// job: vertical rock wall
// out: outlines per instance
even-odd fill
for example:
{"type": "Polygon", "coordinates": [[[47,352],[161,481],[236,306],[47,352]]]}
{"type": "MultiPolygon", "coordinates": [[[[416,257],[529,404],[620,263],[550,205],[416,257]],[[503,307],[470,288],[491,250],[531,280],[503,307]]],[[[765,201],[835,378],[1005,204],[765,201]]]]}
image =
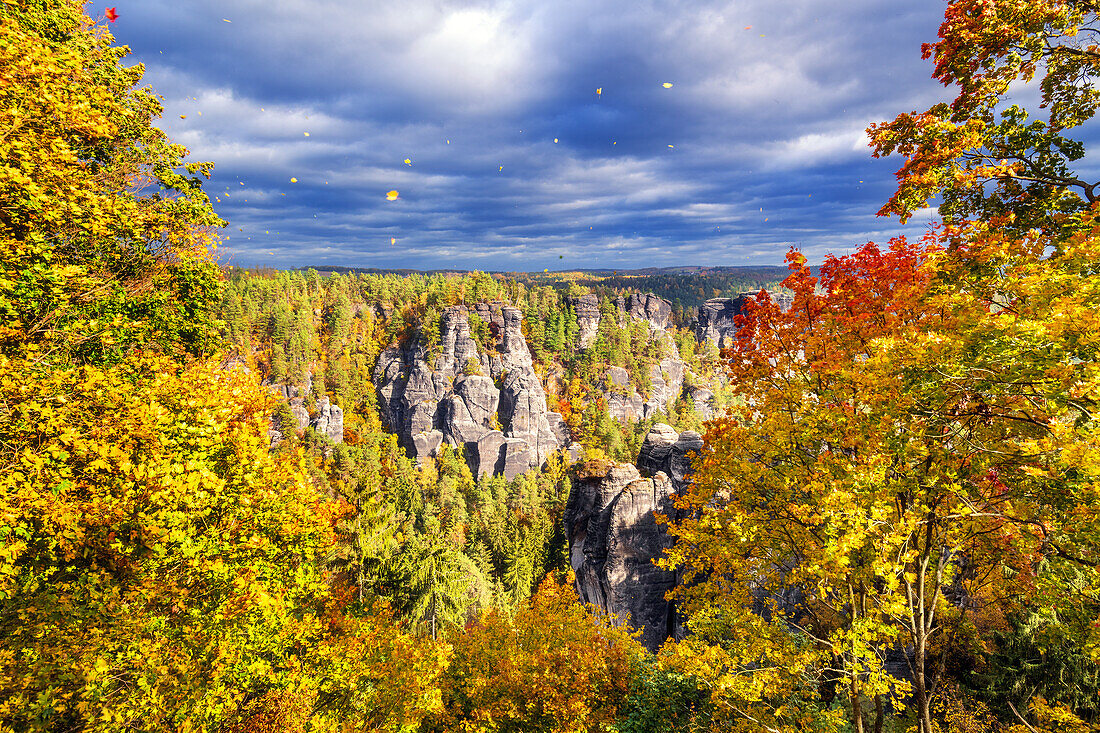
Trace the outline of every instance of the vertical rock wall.
{"type": "Polygon", "coordinates": [[[654,511],[670,515],[674,510],[669,496],[685,485],[690,469],[690,452],[702,448],[701,436],[692,432],[678,433],[668,425],[657,424],[647,436],[639,455],[638,466],[598,461],[583,465],[576,476],[563,518],[578,595],[585,601],[619,617],[642,631],[641,640],[648,649],[655,651],[665,639],[677,633],[678,621],[674,606],[663,598],[666,592],[676,585],[676,572],[661,569],[652,563],[671,545],[672,540],[655,520],[654,511]]]}

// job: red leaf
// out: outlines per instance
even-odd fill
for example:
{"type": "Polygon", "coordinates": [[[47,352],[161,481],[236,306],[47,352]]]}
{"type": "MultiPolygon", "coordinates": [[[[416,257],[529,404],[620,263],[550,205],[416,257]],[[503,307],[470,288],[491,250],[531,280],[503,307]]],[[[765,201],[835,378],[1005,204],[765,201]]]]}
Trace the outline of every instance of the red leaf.
{"type": "Polygon", "coordinates": [[[108,7],[105,11],[105,15],[109,22],[115,22],[119,16],[118,15],[115,7],[108,7]]]}

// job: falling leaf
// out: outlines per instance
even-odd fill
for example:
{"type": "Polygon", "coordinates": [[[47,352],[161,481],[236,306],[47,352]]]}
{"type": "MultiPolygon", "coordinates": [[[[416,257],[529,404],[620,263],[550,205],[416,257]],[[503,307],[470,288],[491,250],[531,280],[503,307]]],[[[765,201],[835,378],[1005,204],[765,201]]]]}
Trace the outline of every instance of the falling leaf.
{"type": "Polygon", "coordinates": [[[448,138],[446,141],[446,144],[450,145],[450,141],[448,138]]]}
{"type": "Polygon", "coordinates": [[[186,115],[181,114],[180,117],[180,119],[186,119],[186,115]]]}
{"type": "Polygon", "coordinates": [[[225,22],[229,23],[233,22],[230,20],[225,18],[221,19],[225,22]]]}
{"type": "Polygon", "coordinates": [[[498,168],[498,172],[502,172],[503,166],[499,166],[498,168]]]}
{"type": "Polygon", "coordinates": [[[558,138],[554,138],[553,142],[555,143],[555,144],[559,142],[558,138]]]}
{"type": "Polygon", "coordinates": [[[752,28],[752,26],[751,25],[743,27],[746,30],[751,30],[752,28]]]}
{"type": "Polygon", "coordinates": [[[290,180],[291,183],[297,183],[298,179],[295,177],[291,177],[290,180]]]}
{"type": "Polygon", "coordinates": [[[674,145],[670,144],[669,143],[668,148],[674,148],[674,145]]]}
{"type": "Polygon", "coordinates": [[[410,158],[407,158],[403,160],[404,164],[408,166],[412,166],[412,162],[410,158]]]}
{"type": "Polygon", "coordinates": [[[386,201],[393,201],[397,200],[399,196],[399,192],[396,190],[392,190],[386,193],[386,201]]]}
{"type": "Polygon", "coordinates": [[[598,88],[597,87],[596,92],[597,96],[602,96],[602,87],[598,88]]]}
{"type": "Polygon", "coordinates": [[[116,11],[116,7],[109,7],[105,9],[105,15],[109,22],[113,23],[117,20],[119,16],[116,11]]]}
{"type": "Polygon", "coordinates": [[[307,137],[311,136],[310,135],[310,133],[308,132],[304,132],[304,136],[307,137]]]}
{"type": "Polygon", "coordinates": [[[666,82],[662,84],[663,87],[667,89],[673,87],[673,83],[667,82],[666,82]]]}
{"type": "Polygon", "coordinates": [[[396,239],[395,237],[391,237],[391,246],[396,244],[396,239]]]}
{"type": "Polygon", "coordinates": [[[544,273],[548,273],[548,268],[544,268],[544,273]]]}

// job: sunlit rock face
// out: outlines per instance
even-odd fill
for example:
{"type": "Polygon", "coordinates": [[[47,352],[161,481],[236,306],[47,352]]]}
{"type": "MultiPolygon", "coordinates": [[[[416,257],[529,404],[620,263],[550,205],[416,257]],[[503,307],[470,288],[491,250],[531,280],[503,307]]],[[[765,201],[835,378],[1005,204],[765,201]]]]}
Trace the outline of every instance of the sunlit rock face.
{"type": "Polygon", "coordinates": [[[547,410],[545,392],[532,364],[531,355],[522,332],[522,314],[518,309],[499,303],[479,303],[474,307],[480,319],[489,324],[494,337],[494,349],[484,353],[470,334],[469,311],[465,306],[450,306],[441,314],[438,344],[433,348],[423,335],[406,344],[394,343],[382,352],[373,373],[384,420],[412,457],[424,459],[435,454],[443,443],[463,447],[474,474],[490,473],[512,477],[545,462],[549,455],[569,442],[568,432],[558,415],[547,410]]]}
{"type": "Polygon", "coordinates": [[[312,416],[306,405],[306,398],[310,396],[312,391],[312,377],[308,373],[303,385],[283,384],[265,384],[277,397],[286,403],[293,420],[292,424],[272,424],[268,432],[270,443],[273,447],[281,443],[284,438],[294,432],[302,432],[309,426],[318,433],[327,437],[334,443],[343,442],[344,422],[342,408],[330,402],[329,398],[323,395],[316,401],[316,412],[312,416]]]}
{"type": "Polygon", "coordinates": [[[625,301],[624,306],[625,311],[634,319],[648,321],[652,331],[666,331],[672,324],[672,306],[670,302],[652,293],[636,294],[631,294],[625,301]]]}
{"type": "Polygon", "coordinates": [[[599,298],[594,294],[586,294],[569,300],[569,304],[574,310],[576,316],[578,327],[577,344],[579,348],[585,349],[591,346],[597,335],[601,316],[599,308],[599,298]]]}
{"type": "MultiPolygon", "coordinates": [[[[715,298],[708,300],[697,309],[694,321],[694,328],[697,341],[701,342],[708,340],[722,348],[728,344],[727,339],[736,339],[737,331],[736,316],[742,312],[747,301],[756,297],[757,292],[744,292],[733,298],[715,298]]],[[[784,311],[791,307],[793,300],[789,293],[768,291],[770,298],[784,311]]]]}
{"type": "Polygon", "coordinates": [[[708,300],[698,308],[695,330],[696,339],[700,342],[709,341],[721,347],[727,345],[727,339],[735,339],[737,331],[736,318],[741,312],[746,296],[739,296],[735,298],[715,298],[708,300]]]}
{"type": "Polygon", "coordinates": [[[576,588],[580,598],[642,631],[641,642],[654,651],[670,634],[671,610],[663,595],[675,584],[675,573],[657,568],[652,562],[668,545],[669,539],[654,518],[654,510],[662,508],[672,491],[671,482],[662,474],[654,478],[642,478],[634,465],[594,462],[582,467],[573,485],[564,518],[576,588]]]}

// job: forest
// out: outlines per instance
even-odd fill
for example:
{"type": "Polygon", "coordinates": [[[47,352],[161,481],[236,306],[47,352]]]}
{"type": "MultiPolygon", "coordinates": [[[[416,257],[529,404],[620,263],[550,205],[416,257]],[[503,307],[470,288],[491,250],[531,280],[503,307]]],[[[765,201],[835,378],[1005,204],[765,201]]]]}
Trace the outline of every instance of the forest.
{"type": "Polygon", "coordinates": [[[1069,137],[1100,107],[1099,6],[1090,0],[950,0],[938,38],[924,46],[951,98],[870,128],[871,155],[898,160],[897,190],[879,213],[904,222],[934,201],[943,221],[921,237],[865,245],[814,267],[796,249],[783,270],[533,273],[272,270],[219,264],[221,220],[204,186],[215,164],[190,158],[154,124],[164,108],[141,68],[77,0],[4,0],[0,5],[0,732],[136,731],[1054,733],[1100,731],[1100,209],[1083,169],[1084,144],[1069,137]],[[701,437],[688,472],[654,473],[629,487],[673,487],[636,527],[653,525],[661,551],[631,567],[676,582],[667,593],[671,611],[659,646],[643,644],[641,625],[581,600],[575,542],[579,488],[621,468],[636,477],[660,432],[701,437]],[[1008,103],[1008,88],[1029,81],[1040,91],[1040,117],[1008,103]]]}

